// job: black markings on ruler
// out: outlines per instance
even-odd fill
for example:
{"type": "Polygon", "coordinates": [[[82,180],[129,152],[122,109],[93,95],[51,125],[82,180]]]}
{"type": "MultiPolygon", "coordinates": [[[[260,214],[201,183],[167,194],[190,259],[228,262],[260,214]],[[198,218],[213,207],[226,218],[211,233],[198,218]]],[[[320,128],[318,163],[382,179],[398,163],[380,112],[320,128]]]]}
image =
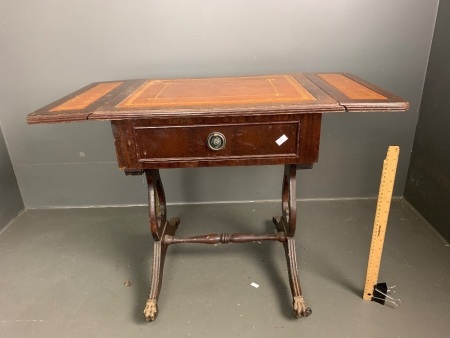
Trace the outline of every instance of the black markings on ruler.
{"type": "Polygon", "coordinates": [[[377,283],[380,265],[389,212],[398,160],[399,151],[399,147],[395,146],[390,146],[388,150],[386,159],[384,159],[376,210],[373,231],[366,277],[366,282],[363,295],[363,299],[368,300],[372,300],[372,294],[374,291],[374,287],[377,283]]]}

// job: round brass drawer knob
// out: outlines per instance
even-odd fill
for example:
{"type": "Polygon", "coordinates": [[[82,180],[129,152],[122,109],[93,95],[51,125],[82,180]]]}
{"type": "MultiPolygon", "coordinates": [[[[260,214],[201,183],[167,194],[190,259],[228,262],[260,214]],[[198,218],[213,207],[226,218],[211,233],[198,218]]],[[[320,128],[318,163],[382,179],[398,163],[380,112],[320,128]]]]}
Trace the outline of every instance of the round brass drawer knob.
{"type": "Polygon", "coordinates": [[[220,150],[224,148],[226,144],[226,139],[224,135],[222,133],[218,132],[214,132],[210,134],[209,133],[207,140],[207,146],[212,150],[216,151],[220,150]]]}

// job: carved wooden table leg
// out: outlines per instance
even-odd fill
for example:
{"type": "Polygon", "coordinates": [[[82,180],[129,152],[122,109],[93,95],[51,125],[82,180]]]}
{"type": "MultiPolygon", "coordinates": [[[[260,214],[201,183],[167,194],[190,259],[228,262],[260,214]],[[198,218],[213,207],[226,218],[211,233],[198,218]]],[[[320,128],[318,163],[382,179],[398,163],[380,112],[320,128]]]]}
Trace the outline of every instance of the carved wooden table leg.
{"type": "Polygon", "coordinates": [[[277,232],[282,232],[286,235],[287,239],[283,244],[284,246],[287,263],[290,285],[291,291],[293,298],[293,310],[296,317],[299,318],[309,316],[312,312],[311,308],[307,307],[303,297],[298,274],[296,255],[295,239],[294,239],[296,224],[296,165],[285,165],[282,190],[282,217],[274,217],[273,220],[277,228],[277,232]]]}
{"type": "Polygon", "coordinates": [[[163,273],[165,257],[167,251],[168,245],[164,243],[163,239],[165,235],[174,236],[176,230],[180,222],[179,218],[173,218],[167,221],[166,214],[166,202],[163,187],[158,169],[152,169],[150,170],[145,170],[147,180],[149,201],[149,217],[150,229],[154,239],[154,249],[152,271],[152,281],[149,296],[144,311],[144,316],[147,321],[151,321],[155,320],[158,314],[158,308],[157,303],[159,295],[161,289],[163,273]]]}

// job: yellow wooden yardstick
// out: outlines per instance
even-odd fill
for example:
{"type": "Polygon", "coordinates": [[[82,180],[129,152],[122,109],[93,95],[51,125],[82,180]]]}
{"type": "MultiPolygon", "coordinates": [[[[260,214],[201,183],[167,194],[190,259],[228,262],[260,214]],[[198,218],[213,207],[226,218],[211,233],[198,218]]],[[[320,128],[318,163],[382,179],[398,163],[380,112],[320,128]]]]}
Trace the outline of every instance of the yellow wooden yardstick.
{"type": "MultiPolygon", "coordinates": [[[[379,191],[370,250],[363,299],[366,300],[374,300],[373,297],[379,296],[380,292],[376,290],[380,266],[383,247],[386,231],[388,219],[394,184],[398,160],[399,154],[399,146],[389,146],[386,159],[384,160],[382,174],[379,191]]],[[[381,291],[382,297],[386,296],[381,291]]]]}

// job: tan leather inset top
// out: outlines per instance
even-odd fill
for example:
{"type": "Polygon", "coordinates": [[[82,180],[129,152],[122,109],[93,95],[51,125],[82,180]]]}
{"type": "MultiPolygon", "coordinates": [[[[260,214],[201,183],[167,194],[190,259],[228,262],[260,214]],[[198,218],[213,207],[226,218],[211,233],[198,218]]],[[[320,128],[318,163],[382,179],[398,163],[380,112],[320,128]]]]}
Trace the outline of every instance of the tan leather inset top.
{"type": "Polygon", "coordinates": [[[108,83],[101,83],[82,93],[57,106],[50,110],[52,112],[56,111],[77,110],[83,109],[87,107],[94,102],[122,84],[124,82],[110,82],[108,83]]]}
{"type": "Polygon", "coordinates": [[[213,117],[240,117],[280,114],[355,112],[406,111],[409,107],[409,103],[403,99],[351,74],[343,73],[295,73],[273,75],[234,77],[163,79],[138,79],[109,82],[99,82],[88,85],[28,115],[27,122],[31,124],[40,123],[54,123],[89,120],[121,120],[159,118],[184,118],[192,116],[213,117]]]}
{"type": "Polygon", "coordinates": [[[178,108],[189,107],[218,106],[275,103],[279,104],[309,101],[316,101],[315,97],[290,75],[276,75],[272,76],[262,76],[231,78],[176,79],[172,80],[150,80],[146,82],[116,106],[120,108],[141,108],[170,107],[178,108]]]}
{"type": "Polygon", "coordinates": [[[376,92],[353,80],[342,74],[316,74],[321,78],[332,86],[337,89],[349,98],[356,100],[368,99],[381,100],[386,100],[386,97],[376,92]]]}

